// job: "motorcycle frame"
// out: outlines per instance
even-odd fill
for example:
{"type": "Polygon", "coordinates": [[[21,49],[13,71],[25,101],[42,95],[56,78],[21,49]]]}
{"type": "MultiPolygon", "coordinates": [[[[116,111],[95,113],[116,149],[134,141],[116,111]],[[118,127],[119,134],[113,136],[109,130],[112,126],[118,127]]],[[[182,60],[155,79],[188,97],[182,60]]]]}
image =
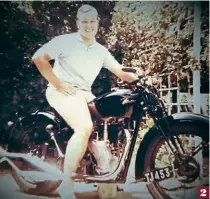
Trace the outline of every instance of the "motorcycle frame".
{"type": "MultiPolygon", "coordinates": [[[[136,109],[133,116],[129,118],[126,118],[130,121],[135,121],[135,127],[133,132],[128,131],[132,134],[132,136],[129,148],[127,157],[122,161],[126,162],[123,164],[125,165],[124,169],[119,172],[119,171],[116,170],[118,169],[120,165],[119,163],[116,169],[108,178],[103,180],[103,175],[101,179],[98,179],[98,176],[92,176],[83,180],[87,183],[99,182],[97,183],[115,183],[124,184],[126,181],[127,176],[130,165],[134,150],[136,141],[138,136],[139,130],[140,125],[142,121],[142,117],[149,111],[144,109],[147,105],[146,100],[144,96],[145,96],[144,88],[139,90],[138,91],[135,96],[135,109],[136,109]],[[140,105],[140,96],[142,96],[141,101],[145,102],[144,103],[144,106],[140,105]],[[118,172],[120,173],[115,173],[118,172]]],[[[17,123],[16,122],[12,129],[14,129],[16,125],[19,123],[23,125],[25,124],[23,123],[31,123],[35,124],[34,122],[38,120],[43,120],[47,122],[51,121],[55,125],[61,130],[60,127],[59,123],[54,114],[50,112],[44,112],[36,111],[30,115],[33,117],[26,117],[26,120],[21,120],[17,119],[17,123]]],[[[139,181],[144,181],[145,179],[143,178],[139,181]]],[[[126,125],[125,128],[126,130],[126,125]]]]}
{"type": "MultiPolygon", "coordinates": [[[[108,179],[97,179],[98,176],[92,176],[91,175],[92,179],[91,178],[84,180],[87,183],[91,183],[95,182],[102,183],[117,183],[122,184],[126,182],[126,180],[131,161],[139,131],[139,128],[142,121],[142,117],[145,115],[145,111],[142,110],[144,107],[141,106],[138,101],[135,112],[136,113],[135,117],[128,118],[129,121],[135,120],[136,124],[133,132],[130,131],[130,134],[132,134],[131,140],[129,148],[127,157],[125,159],[125,164],[124,162],[125,167],[118,173],[116,173],[117,168],[119,168],[120,163],[116,168],[115,172],[112,173],[108,179]],[[113,177],[116,176],[118,177],[113,177]]],[[[170,125],[173,120],[191,121],[196,122],[201,122],[205,124],[208,123],[208,118],[197,114],[189,113],[180,113],[169,116],[166,115],[165,119],[161,116],[162,120],[167,120],[168,126],[170,129],[170,125]]],[[[13,126],[11,132],[15,128],[18,123],[22,123],[22,124],[30,122],[34,122],[38,120],[36,119],[42,120],[44,119],[45,121],[50,122],[54,124],[58,127],[59,127],[59,123],[57,119],[56,120],[56,116],[51,113],[37,111],[34,113],[30,114],[30,118],[29,116],[26,120],[17,120],[13,126]]],[[[133,181],[137,182],[144,181],[146,180],[143,175],[144,170],[143,166],[144,160],[144,152],[142,155],[141,150],[141,143],[140,145],[136,156],[135,172],[135,176],[136,180],[133,181]],[[136,170],[137,166],[139,169],[139,171],[136,170]]],[[[159,122],[155,123],[154,127],[149,130],[148,135],[149,136],[154,136],[154,132],[155,128],[160,127],[161,127],[161,121],[159,122]]],[[[145,142],[143,141],[147,138],[144,138],[142,142],[145,142]]],[[[149,144],[148,142],[146,145],[149,144]]],[[[126,130],[126,125],[125,128],[126,130]]]]}

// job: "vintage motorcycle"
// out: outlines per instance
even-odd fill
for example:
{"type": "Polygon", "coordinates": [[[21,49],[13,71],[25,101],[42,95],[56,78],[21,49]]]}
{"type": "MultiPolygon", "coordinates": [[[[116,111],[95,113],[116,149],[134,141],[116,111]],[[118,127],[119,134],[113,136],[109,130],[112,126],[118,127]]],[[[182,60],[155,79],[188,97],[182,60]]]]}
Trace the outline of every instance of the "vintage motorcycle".
{"type": "MultiPolygon", "coordinates": [[[[133,156],[136,156],[135,165],[135,182],[147,182],[147,187],[151,195],[155,198],[173,198],[177,196],[174,192],[186,193],[185,191],[201,185],[207,185],[209,178],[208,168],[209,152],[209,121],[208,117],[197,114],[187,112],[170,115],[167,114],[166,108],[160,99],[157,91],[153,85],[147,85],[145,82],[146,77],[141,77],[139,80],[131,83],[119,85],[118,89],[114,89],[110,92],[97,97],[92,101],[88,105],[94,124],[94,128],[91,136],[89,140],[88,148],[83,158],[77,171],[78,176],[73,180],[88,183],[110,183],[125,184],[129,167],[133,156]],[[144,136],[136,153],[134,153],[137,139],[141,132],[140,127],[146,116],[150,117],[154,124],[144,136]]],[[[0,162],[7,161],[12,168],[12,176],[23,192],[34,194],[43,194],[52,192],[57,189],[62,181],[62,170],[66,144],[74,131],[64,122],[60,116],[55,113],[37,110],[26,117],[20,118],[13,124],[11,131],[11,140],[8,151],[0,149],[0,162]]],[[[131,67],[122,69],[127,72],[136,72],[131,67]]]]}

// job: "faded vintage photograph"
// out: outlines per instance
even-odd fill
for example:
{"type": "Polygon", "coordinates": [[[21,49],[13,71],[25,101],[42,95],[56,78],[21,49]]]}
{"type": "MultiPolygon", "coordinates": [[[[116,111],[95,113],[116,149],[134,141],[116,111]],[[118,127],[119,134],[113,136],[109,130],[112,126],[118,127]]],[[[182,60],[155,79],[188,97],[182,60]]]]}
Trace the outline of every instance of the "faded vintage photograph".
{"type": "Polygon", "coordinates": [[[190,199],[209,198],[209,1],[105,1],[0,1],[0,94],[0,199],[152,199],[190,199]]]}

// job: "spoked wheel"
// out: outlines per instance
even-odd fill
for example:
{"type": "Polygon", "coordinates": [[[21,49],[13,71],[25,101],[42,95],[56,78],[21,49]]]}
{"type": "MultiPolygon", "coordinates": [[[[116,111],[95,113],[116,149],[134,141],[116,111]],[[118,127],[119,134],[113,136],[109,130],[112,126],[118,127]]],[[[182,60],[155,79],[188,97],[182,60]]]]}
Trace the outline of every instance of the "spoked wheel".
{"type": "MultiPolygon", "coordinates": [[[[175,156],[170,149],[167,143],[164,138],[157,137],[153,139],[145,157],[145,163],[144,167],[147,172],[154,170],[159,170],[162,168],[172,168],[170,169],[165,169],[162,175],[167,175],[172,174],[170,178],[164,180],[154,181],[147,185],[149,191],[154,198],[161,199],[175,199],[195,198],[197,194],[197,186],[204,186],[209,184],[209,145],[208,130],[208,126],[196,125],[193,123],[181,123],[178,125],[170,126],[172,131],[173,138],[181,153],[181,157],[184,162],[180,165],[178,164],[175,156]]],[[[155,177],[160,178],[163,176],[154,176],[155,177]]],[[[170,141],[171,145],[173,143],[170,141]]]]}
{"type": "MultiPolygon", "coordinates": [[[[38,161],[43,161],[48,163],[61,170],[63,166],[63,158],[59,158],[55,144],[48,133],[45,130],[45,128],[48,124],[39,123],[34,125],[24,126],[17,130],[16,135],[16,141],[10,147],[10,151],[15,152],[29,154],[38,157],[38,161]]],[[[13,160],[16,166],[22,171],[23,175],[20,175],[16,172],[12,172],[12,176],[23,192],[30,194],[45,195],[50,193],[54,191],[58,188],[61,183],[61,180],[57,180],[55,181],[50,179],[49,174],[41,173],[33,170],[35,169],[30,166],[23,161],[17,160],[13,160]],[[37,178],[37,180],[33,180],[32,178],[37,178]],[[49,178],[46,181],[45,178],[49,178]]]]}

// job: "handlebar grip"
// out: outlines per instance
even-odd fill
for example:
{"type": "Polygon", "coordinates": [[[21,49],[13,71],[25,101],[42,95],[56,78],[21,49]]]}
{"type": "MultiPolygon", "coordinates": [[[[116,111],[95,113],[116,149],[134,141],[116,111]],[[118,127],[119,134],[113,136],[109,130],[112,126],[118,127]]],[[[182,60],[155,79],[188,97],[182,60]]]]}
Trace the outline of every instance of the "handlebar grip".
{"type": "Polygon", "coordinates": [[[123,70],[121,71],[128,72],[136,73],[136,69],[129,67],[125,67],[121,69],[123,70]]]}

